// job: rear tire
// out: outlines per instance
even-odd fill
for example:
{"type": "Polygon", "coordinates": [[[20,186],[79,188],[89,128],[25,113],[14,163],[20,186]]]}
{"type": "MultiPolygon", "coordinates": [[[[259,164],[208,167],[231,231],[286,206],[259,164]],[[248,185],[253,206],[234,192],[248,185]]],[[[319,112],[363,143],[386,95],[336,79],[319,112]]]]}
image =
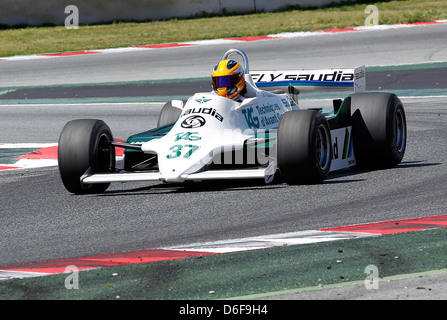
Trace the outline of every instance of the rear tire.
{"type": "Polygon", "coordinates": [[[396,95],[389,93],[372,92],[368,93],[360,93],[351,95],[351,109],[353,133],[354,151],[357,164],[361,167],[380,167],[387,168],[396,167],[403,159],[406,147],[407,131],[405,112],[401,101],[396,95]]]}
{"type": "Polygon", "coordinates": [[[289,184],[310,184],[321,183],[327,176],[330,170],[332,158],[332,144],[330,130],[328,123],[324,115],[317,111],[313,110],[295,110],[284,113],[278,128],[277,147],[277,155],[278,165],[282,178],[289,184]]]}
{"type": "Polygon", "coordinates": [[[109,144],[114,140],[110,129],[102,120],[86,119],[80,119],[68,122],[62,130],[59,140],[58,155],[58,162],[60,175],[65,188],[70,192],[78,194],[87,193],[100,193],[106,190],[110,184],[109,183],[99,184],[82,184],[80,179],[88,170],[92,173],[100,173],[113,171],[115,168],[115,148],[109,144]]]}

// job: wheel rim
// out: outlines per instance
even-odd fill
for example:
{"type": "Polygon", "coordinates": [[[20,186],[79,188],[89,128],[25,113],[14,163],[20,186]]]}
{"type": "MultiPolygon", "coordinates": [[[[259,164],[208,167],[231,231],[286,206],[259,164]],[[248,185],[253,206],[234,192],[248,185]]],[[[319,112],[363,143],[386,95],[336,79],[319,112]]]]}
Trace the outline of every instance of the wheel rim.
{"type": "Polygon", "coordinates": [[[396,115],[395,123],[396,131],[396,147],[399,153],[402,153],[405,148],[406,142],[406,136],[405,119],[402,110],[398,109],[396,115]]]}
{"type": "Polygon", "coordinates": [[[325,171],[329,170],[331,153],[331,148],[329,135],[328,130],[324,125],[320,125],[318,129],[317,138],[317,158],[318,164],[321,170],[325,171]]]}
{"type": "Polygon", "coordinates": [[[99,139],[97,153],[98,172],[106,172],[111,170],[112,168],[114,153],[112,149],[113,147],[110,143],[110,139],[108,135],[106,134],[102,134],[99,139]]]}

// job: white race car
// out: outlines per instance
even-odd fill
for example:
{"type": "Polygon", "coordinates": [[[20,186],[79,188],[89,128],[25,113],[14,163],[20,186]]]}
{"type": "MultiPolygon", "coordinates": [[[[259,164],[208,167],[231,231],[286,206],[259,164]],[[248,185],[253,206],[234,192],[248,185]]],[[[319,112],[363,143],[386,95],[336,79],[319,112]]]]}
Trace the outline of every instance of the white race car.
{"type": "Polygon", "coordinates": [[[400,163],[404,155],[406,144],[406,120],[402,103],[395,94],[376,92],[363,93],[365,86],[365,67],[353,69],[260,71],[250,72],[247,55],[239,49],[231,49],[224,54],[223,59],[227,59],[231,54],[238,54],[243,60],[245,73],[246,91],[244,100],[239,102],[220,96],[213,92],[196,93],[186,101],[174,100],[167,103],[162,109],[156,128],[130,136],[125,143],[114,141],[110,128],[103,121],[94,119],[81,119],[68,122],[61,133],[59,141],[58,160],[60,175],[67,190],[73,193],[103,193],[112,182],[155,181],[170,183],[224,179],[263,179],[269,184],[276,174],[288,184],[304,184],[321,183],[330,172],[358,165],[367,166],[394,167],[400,163]],[[316,90],[354,89],[354,93],[343,99],[334,99],[330,109],[321,108],[303,109],[298,106],[298,91],[316,90]],[[115,148],[124,148],[124,162],[119,169],[116,164],[115,148]]]}

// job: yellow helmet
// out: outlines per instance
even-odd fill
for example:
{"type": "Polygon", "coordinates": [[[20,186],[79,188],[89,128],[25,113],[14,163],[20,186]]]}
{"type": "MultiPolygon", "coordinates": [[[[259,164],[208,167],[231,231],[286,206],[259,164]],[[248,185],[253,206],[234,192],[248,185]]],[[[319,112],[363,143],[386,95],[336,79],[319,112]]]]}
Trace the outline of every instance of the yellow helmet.
{"type": "Polygon", "coordinates": [[[212,78],[212,86],[215,91],[221,96],[226,97],[232,99],[237,99],[239,95],[245,88],[245,84],[244,71],[241,65],[237,62],[233,60],[223,60],[214,67],[212,78]]]}

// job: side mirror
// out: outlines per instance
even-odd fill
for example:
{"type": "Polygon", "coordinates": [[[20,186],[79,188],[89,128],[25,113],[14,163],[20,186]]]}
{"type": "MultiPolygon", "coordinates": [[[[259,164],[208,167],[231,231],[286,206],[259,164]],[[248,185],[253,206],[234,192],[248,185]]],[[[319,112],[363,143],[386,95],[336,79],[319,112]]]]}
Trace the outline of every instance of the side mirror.
{"type": "Polygon", "coordinates": [[[184,105],[184,102],[181,100],[172,100],[171,103],[172,107],[174,107],[182,110],[184,105]]]}

